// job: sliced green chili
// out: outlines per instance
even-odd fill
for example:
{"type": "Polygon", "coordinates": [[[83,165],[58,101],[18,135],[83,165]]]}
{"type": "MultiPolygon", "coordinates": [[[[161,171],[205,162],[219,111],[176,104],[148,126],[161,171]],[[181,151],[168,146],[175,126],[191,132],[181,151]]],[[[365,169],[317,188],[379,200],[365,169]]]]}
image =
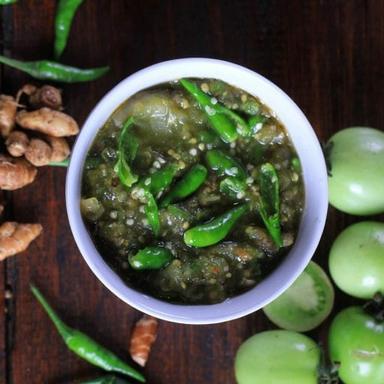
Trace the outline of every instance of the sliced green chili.
{"type": "Polygon", "coordinates": [[[191,228],[184,233],[184,240],[185,244],[195,247],[206,247],[218,243],[226,237],[232,229],[235,224],[248,210],[248,205],[244,204],[235,207],[221,215],[201,225],[191,228]]]}
{"type": "Polygon", "coordinates": [[[234,177],[227,177],[220,182],[219,188],[222,193],[230,197],[231,198],[239,200],[245,197],[246,185],[247,187],[246,182],[242,179],[241,179],[234,177]]]}
{"type": "Polygon", "coordinates": [[[89,380],[81,382],[80,384],[130,384],[128,381],[124,380],[113,375],[107,375],[105,376],[104,376],[89,380]]]}
{"type": "Polygon", "coordinates": [[[190,168],[180,181],[177,182],[167,194],[162,201],[160,205],[162,208],[167,206],[171,203],[182,199],[190,195],[196,191],[204,182],[206,180],[208,171],[204,166],[200,164],[196,164],[190,168]]]}
{"type": "Polygon", "coordinates": [[[138,270],[143,270],[154,269],[152,270],[160,269],[166,266],[173,258],[172,253],[167,248],[156,246],[150,246],[141,250],[133,256],[129,258],[129,262],[132,268],[138,270]]]}
{"type": "Polygon", "coordinates": [[[79,6],[83,3],[84,0],[59,0],[57,7],[55,21],[55,34],[54,51],[54,55],[55,59],[59,59],[65,48],[66,47],[70,31],[72,25],[73,19],[79,6]]]}
{"type": "Polygon", "coordinates": [[[156,201],[154,197],[149,191],[145,191],[145,197],[147,201],[146,203],[145,210],[146,217],[150,226],[155,236],[158,236],[160,231],[160,220],[157,202],[156,201]]]}
{"type": "Polygon", "coordinates": [[[224,175],[237,177],[240,179],[246,179],[246,173],[242,165],[236,160],[230,156],[223,152],[219,150],[211,150],[206,153],[206,161],[210,169],[216,172],[218,176],[224,176],[224,175]]]}
{"type": "Polygon", "coordinates": [[[115,165],[114,170],[118,176],[122,184],[130,188],[138,180],[138,176],[133,173],[130,167],[131,162],[133,161],[136,156],[137,151],[139,144],[135,136],[133,136],[131,132],[131,128],[134,123],[133,117],[129,117],[125,122],[121,131],[118,143],[118,160],[115,165]]]}
{"type": "Polygon", "coordinates": [[[144,178],[140,181],[139,186],[145,190],[150,191],[157,199],[159,194],[163,192],[172,182],[179,169],[177,165],[173,164],[169,164],[164,167],[163,168],[144,178]]]}
{"type": "Polygon", "coordinates": [[[243,136],[247,136],[251,133],[248,125],[241,117],[234,112],[220,104],[215,98],[211,97],[205,93],[195,84],[185,79],[181,79],[180,84],[194,97],[201,107],[206,113],[209,121],[212,127],[219,135],[224,142],[229,143],[235,141],[238,137],[238,133],[243,136]]]}
{"type": "Polygon", "coordinates": [[[269,163],[265,163],[260,167],[259,180],[260,194],[261,194],[259,210],[262,219],[275,244],[280,248],[283,244],[281,233],[280,216],[280,207],[279,184],[278,176],[276,170],[273,165],[269,163]]]}
{"type": "Polygon", "coordinates": [[[95,80],[102,76],[109,71],[109,67],[103,67],[88,69],[82,69],[70,66],[68,66],[55,62],[46,60],[36,61],[23,61],[12,59],[2,55],[0,55],[0,63],[4,64],[24,72],[37,79],[54,81],[68,83],[85,82],[95,80]]]}
{"type": "Polygon", "coordinates": [[[101,368],[107,371],[111,371],[118,372],[136,379],[141,382],[145,382],[145,379],[143,375],[117,357],[117,356],[102,346],[80,331],[70,327],[63,322],[47,301],[39,290],[35,286],[31,285],[31,291],[42,306],[50,318],[69,349],[80,357],[92,364],[101,368]]]}

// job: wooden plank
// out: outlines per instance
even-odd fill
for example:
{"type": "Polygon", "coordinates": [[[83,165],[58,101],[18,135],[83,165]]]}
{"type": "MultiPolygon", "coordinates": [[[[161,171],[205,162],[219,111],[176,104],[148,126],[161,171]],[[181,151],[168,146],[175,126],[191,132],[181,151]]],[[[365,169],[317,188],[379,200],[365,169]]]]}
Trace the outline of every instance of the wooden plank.
{"type": "MultiPolygon", "coordinates": [[[[325,140],[338,129],[353,124],[366,124],[383,128],[384,110],[378,106],[382,100],[383,79],[380,66],[383,61],[384,27],[383,14],[384,2],[354,1],[291,2],[277,1],[177,1],[159,2],[152,0],[140,2],[98,0],[84,2],[75,20],[68,47],[62,59],[66,63],[87,67],[110,64],[111,72],[97,82],[63,87],[67,111],[82,122],[100,97],[117,82],[129,74],[147,65],[170,58],[190,56],[209,56],[235,61],[259,72],[277,83],[302,107],[321,139],[325,140]]],[[[67,223],[64,200],[65,169],[45,169],[39,171],[38,179],[33,185],[12,194],[12,209],[14,218],[23,221],[40,221],[44,227],[44,234],[26,253],[7,262],[5,283],[0,266],[0,285],[9,284],[14,292],[15,308],[9,329],[14,329],[13,345],[8,356],[10,383],[69,383],[76,377],[83,377],[99,372],[68,352],[50,322],[31,296],[28,285],[32,281],[39,286],[67,322],[87,332],[123,357],[127,355],[130,329],[140,314],[117,299],[100,284],[85,264],[75,246],[67,223]]],[[[234,383],[233,361],[237,348],[244,339],[258,331],[274,328],[259,311],[245,318],[223,324],[207,326],[186,326],[161,322],[158,338],[146,370],[150,383],[234,383]]],[[[35,59],[50,57],[52,50],[52,29],[54,1],[24,1],[13,7],[5,28],[11,32],[5,42],[5,51],[18,58],[35,59]]],[[[326,267],[329,247],[339,231],[348,224],[358,220],[330,209],[326,231],[314,259],[326,267]]],[[[4,69],[3,89],[13,93],[28,77],[9,69],[4,69]]],[[[326,341],[328,321],[311,335],[326,341]]],[[[354,301],[338,292],[337,309],[354,301]]],[[[4,320],[0,326],[0,355],[4,350],[4,320]]],[[[0,378],[3,371],[4,355],[0,367],[0,378]]]]}

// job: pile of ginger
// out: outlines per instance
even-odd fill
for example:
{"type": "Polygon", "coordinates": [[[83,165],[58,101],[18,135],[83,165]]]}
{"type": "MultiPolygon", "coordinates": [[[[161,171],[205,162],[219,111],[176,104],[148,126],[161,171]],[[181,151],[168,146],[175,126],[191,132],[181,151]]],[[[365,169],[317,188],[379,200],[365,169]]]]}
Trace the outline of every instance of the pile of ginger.
{"type": "MultiPolygon", "coordinates": [[[[7,153],[0,153],[0,189],[11,191],[21,188],[33,182],[37,174],[37,167],[60,163],[67,159],[71,153],[66,137],[76,135],[79,131],[78,125],[72,117],[62,112],[63,108],[61,90],[49,85],[44,85],[40,87],[30,84],[25,84],[17,93],[16,97],[0,94],[0,135],[3,137],[7,153]]],[[[0,261],[25,250],[34,239],[40,235],[42,228],[40,224],[21,224],[14,222],[4,222],[0,227],[0,261]]],[[[0,205],[0,214],[3,209],[0,205]]]]}

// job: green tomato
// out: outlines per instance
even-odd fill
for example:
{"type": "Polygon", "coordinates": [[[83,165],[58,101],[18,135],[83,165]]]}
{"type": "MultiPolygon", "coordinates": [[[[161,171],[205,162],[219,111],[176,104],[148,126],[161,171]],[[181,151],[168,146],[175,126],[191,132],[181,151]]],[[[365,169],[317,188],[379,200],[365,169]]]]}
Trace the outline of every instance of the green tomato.
{"type": "Polygon", "coordinates": [[[305,332],[313,329],[322,323],[332,310],[334,301],[334,289],[327,275],[321,267],[314,262],[310,262],[304,271],[294,283],[287,290],[271,303],[262,309],[266,315],[273,323],[282,328],[300,332],[305,332]]]}
{"type": "Polygon", "coordinates": [[[333,362],[341,364],[338,371],[339,376],[345,384],[384,384],[384,324],[375,322],[374,318],[364,312],[362,308],[358,307],[350,307],[340,312],[332,322],[329,334],[329,342],[330,356],[333,362]]]}
{"type": "Polygon", "coordinates": [[[317,370],[320,360],[320,351],[315,342],[306,336],[295,332],[280,330],[273,330],[260,333],[253,336],[244,342],[240,347],[237,353],[235,361],[235,373],[238,384],[316,384],[318,381],[318,375],[317,370]]]}
{"type": "Polygon", "coordinates": [[[328,179],[329,185],[329,200],[331,205],[344,212],[356,215],[369,215],[384,212],[384,132],[372,128],[360,127],[354,127],[342,130],[331,137],[327,145],[327,156],[330,167],[331,175],[328,179]]]}
{"type": "Polygon", "coordinates": [[[336,284],[340,289],[352,296],[365,299],[371,299],[376,292],[384,293],[384,223],[376,222],[361,222],[348,227],[337,237],[330,250],[329,263],[329,267],[330,273],[336,284]]]}

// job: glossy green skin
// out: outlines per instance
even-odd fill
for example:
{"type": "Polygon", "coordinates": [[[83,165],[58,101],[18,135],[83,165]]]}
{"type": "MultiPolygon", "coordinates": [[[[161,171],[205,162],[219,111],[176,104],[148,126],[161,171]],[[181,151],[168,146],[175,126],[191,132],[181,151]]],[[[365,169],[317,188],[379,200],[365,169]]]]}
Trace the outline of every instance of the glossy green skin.
{"type": "Polygon", "coordinates": [[[222,176],[226,175],[229,176],[233,176],[243,180],[247,176],[245,171],[242,165],[237,161],[233,158],[227,154],[219,150],[211,150],[206,153],[206,160],[209,168],[216,172],[218,176],[222,176]]]}
{"type": "Polygon", "coordinates": [[[46,60],[36,61],[22,61],[13,59],[0,55],[0,63],[4,64],[24,72],[37,79],[42,80],[47,80],[68,83],[86,82],[98,79],[109,71],[109,66],[89,69],[82,69],[61,64],[60,63],[46,60]]]}
{"type": "Polygon", "coordinates": [[[57,6],[55,21],[55,33],[54,52],[54,56],[56,60],[60,57],[66,47],[73,19],[79,6],[83,3],[84,0],[60,0],[57,6]]]}
{"type": "Polygon", "coordinates": [[[133,256],[129,258],[129,262],[132,268],[139,270],[159,269],[165,266],[173,259],[173,255],[168,249],[161,247],[155,246],[147,247],[141,250],[133,256]]]}
{"type": "Polygon", "coordinates": [[[384,132],[372,128],[354,127],[340,131],[330,138],[329,143],[333,143],[328,159],[331,166],[331,175],[328,179],[329,185],[329,200],[331,205],[344,212],[356,215],[369,215],[384,212],[384,132]]]}
{"type": "Polygon", "coordinates": [[[204,166],[200,164],[196,164],[190,168],[185,175],[183,175],[182,179],[176,183],[162,201],[160,205],[162,208],[167,206],[171,203],[187,197],[193,193],[203,184],[207,177],[208,171],[204,166]]]}
{"type": "Polygon", "coordinates": [[[0,6],[3,5],[13,4],[17,2],[17,0],[0,0],[0,6]]]}
{"type": "Polygon", "coordinates": [[[248,205],[241,205],[235,207],[232,209],[202,225],[194,227],[184,233],[184,240],[185,244],[195,247],[206,247],[217,243],[225,238],[239,219],[248,211],[248,205]]]}
{"type": "Polygon", "coordinates": [[[281,234],[280,213],[280,191],[279,180],[275,167],[270,163],[264,163],[260,168],[259,180],[260,192],[261,196],[259,209],[260,215],[267,229],[273,240],[278,247],[282,247],[283,243],[281,234]]]}
{"type": "Polygon", "coordinates": [[[108,371],[118,372],[132,377],[141,382],[145,382],[144,376],[124,362],[114,354],[80,331],[70,327],[63,322],[46,300],[40,291],[36,287],[31,285],[31,291],[42,306],[54,324],[68,348],[80,357],[92,364],[108,371]]]}
{"type": "Polygon", "coordinates": [[[294,283],[287,290],[271,303],[263,308],[264,313],[273,323],[282,328],[289,330],[300,332],[305,332],[313,329],[320,325],[328,316],[332,310],[334,302],[334,289],[328,277],[322,268],[314,262],[310,262],[304,271],[294,283]]]}
{"type": "Polygon", "coordinates": [[[332,277],[339,288],[350,295],[358,298],[369,299],[377,292],[384,293],[384,223],[376,222],[361,222],[348,227],[337,237],[330,250],[329,263],[329,269],[332,277]]]}
{"type": "Polygon", "coordinates": [[[236,355],[235,364],[235,371],[236,379],[238,384],[317,384],[317,370],[320,360],[320,351],[315,342],[306,336],[295,332],[280,330],[273,330],[259,333],[246,340],[240,347],[236,355]]]}
{"type": "Polygon", "coordinates": [[[245,182],[241,179],[234,177],[225,177],[220,183],[220,184],[219,188],[222,193],[234,199],[238,199],[239,194],[244,194],[245,191],[247,186],[245,182]]]}
{"type": "Polygon", "coordinates": [[[215,104],[212,103],[212,98],[206,94],[195,84],[185,79],[181,79],[180,84],[196,99],[200,106],[207,114],[208,119],[213,129],[214,129],[224,142],[229,143],[235,141],[238,137],[236,126],[231,120],[225,113],[228,110],[217,103],[215,104]],[[211,112],[208,113],[209,109],[211,112]]]}
{"type": "Polygon", "coordinates": [[[140,181],[139,186],[150,191],[156,198],[159,193],[164,191],[172,182],[178,170],[177,166],[173,164],[170,164],[148,176],[144,178],[140,181]]]}
{"type": "Polygon", "coordinates": [[[118,144],[118,160],[115,165],[114,169],[119,178],[120,182],[127,187],[131,187],[138,180],[138,176],[133,173],[130,166],[136,155],[138,148],[139,144],[136,138],[130,134],[131,128],[134,123],[133,117],[129,117],[124,123],[120,133],[118,144]]]}
{"type": "Polygon", "coordinates": [[[329,333],[329,347],[331,359],[335,362],[340,363],[339,371],[339,375],[345,384],[380,384],[384,383],[384,324],[375,322],[372,317],[364,313],[363,309],[359,307],[351,307],[342,311],[336,316],[331,325],[329,333]]]}

